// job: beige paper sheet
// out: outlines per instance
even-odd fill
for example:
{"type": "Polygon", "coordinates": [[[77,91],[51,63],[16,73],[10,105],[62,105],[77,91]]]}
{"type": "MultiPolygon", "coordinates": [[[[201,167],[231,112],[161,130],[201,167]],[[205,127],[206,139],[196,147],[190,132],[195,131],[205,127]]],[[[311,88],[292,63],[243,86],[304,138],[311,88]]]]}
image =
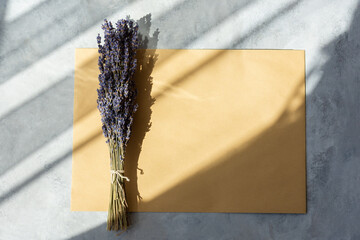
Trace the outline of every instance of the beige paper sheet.
{"type": "MultiPolygon", "coordinates": [[[[135,116],[132,135],[127,149],[125,173],[131,180],[125,186],[130,212],[227,212],[270,213],[306,213],[305,128],[305,68],[304,51],[296,50],[177,50],[159,49],[155,50],[138,50],[139,66],[135,80],[139,91],[138,100],[140,107],[135,116]]],[[[71,210],[76,211],[107,211],[108,205],[110,181],[108,148],[102,135],[100,116],[96,106],[98,80],[97,49],[75,49],[75,86],[71,210]]]]}

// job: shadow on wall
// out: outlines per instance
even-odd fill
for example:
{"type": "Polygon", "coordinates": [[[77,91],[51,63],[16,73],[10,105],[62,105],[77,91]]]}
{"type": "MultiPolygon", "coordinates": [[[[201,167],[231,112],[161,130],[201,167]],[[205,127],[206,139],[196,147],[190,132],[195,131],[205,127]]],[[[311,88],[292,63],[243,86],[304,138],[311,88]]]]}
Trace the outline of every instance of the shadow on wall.
{"type": "Polygon", "coordinates": [[[137,181],[138,170],[140,170],[140,174],[144,174],[142,169],[138,169],[138,161],[142,146],[143,141],[147,132],[150,130],[151,124],[151,114],[152,112],[151,107],[154,103],[155,99],[151,97],[152,83],[152,79],[151,74],[157,59],[156,49],[157,47],[159,31],[158,28],[150,37],[151,17],[150,13],[137,21],[140,33],[139,36],[140,41],[139,48],[137,52],[137,61],[138,63],[134,78],[138,94],[136,100],[139,106],[138,110],[135,114],[132,129],[131,137],[127,146],[125,160],[126,158],[125,171],[131,180],[132,181],[126,183],[125,187],[129,187],[129,189],[135,189],[137,192],[127,191],[127,196],[128,202],[137,202],[137,200],[141,200],[141,196],[138,190],[137,181]]]}
{"type": "Polygon", "coordinates": [[[352,239],[360,239],[360,231],[354,223],[360,221],[360,187],[359,189],[360,153],[359,149],[360,143],[360,42],[360,4],[358,4],[353,16],[352,22],[348,30],[328,44],[324,49],[330,58],[322,68],[323,75],[309,98],[307,105],[308,120],[307,124],[308,144],[308,160],[309,210],[311,214],[311,224],[308,238],[315,238],[320,236],[324,239],[340,239],[346,236],[352,239]]]}
{"type": "Polygon", "coordinates": [[[95,239],[107,240],[108,239],[119,239],[122,237],[122,233],[120,236],[116,236],[115,232],[111,232],[107,230],[107,225],[108,224],[104,223],[86,232],[70,238],[67,240],[74,240],[95,239]]]}
{"type": "Polygon", "coordinates": [[[3,51],[1,50],[4,44],[3,42],[4,32],[4,19],[6,14],[7,4],[7,0],[4,0],[0,2],[0,53],[3,51]]]}
{"type": "Polygon", "coordinates": [[[158,18],[157,24],[163,29],[167,29],[166,40],[163,35],[161,39],[165,40],[171,44],[172,48],[176,48],[180,49],[185,47],[197,39],[218,26],[230,18],[240,10],[245,8],[252,4],[256,3],[258,1],[239,0],[241,1],[224,0],[220,3],[216,3],[216,8],[209,8],[203,7],[209,4],[207,0],[187,0],[183,1],[171,10],[165,13],[158,18]]]}

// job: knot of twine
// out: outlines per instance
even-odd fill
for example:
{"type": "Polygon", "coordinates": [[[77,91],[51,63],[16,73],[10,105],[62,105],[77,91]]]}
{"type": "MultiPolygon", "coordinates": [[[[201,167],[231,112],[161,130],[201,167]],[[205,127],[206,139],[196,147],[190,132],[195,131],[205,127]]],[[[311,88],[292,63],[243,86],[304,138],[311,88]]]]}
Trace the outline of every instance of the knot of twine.
{"type": "Polygon", "coordinates": [[[119,179],[120,177],[122,179],[127,179],[125,180],[129,181],[131,180],[127,177],[123,175],[124,171],[125,170],[110,170],[111,178],[112,176],[112,180],[114,183],[115,178],[114,180],[114,175],[117,175],[119,177],[117,180],[117,181],[119,184],[120,186],[120,182],[119,179]]]}
{"type": "MultiPolygon", "coordinates": [[[[118,185],[121,190],[122,191],[124,192],[125,191],[120,181],[120,178],[123,179],[127,179],[125,180],[129,181],[131,180],[127,177],[123,175],[124,171],[125,170],[110,170],[111,178],[112,178],[112,182],[115,182],[115,179],[117,180],[116,181],[118,185]],[[119,177],[119,178],[115,178],[116,175],[119,177]]],[[[127,207],[128,207],[127,203],[125,198],[124,198],[121,200],[121,197],[120,199],[127,207]]],[[[117,197],[116,195],[115,200],[118,199],[119,199],[118,195],[117,197]]]]}

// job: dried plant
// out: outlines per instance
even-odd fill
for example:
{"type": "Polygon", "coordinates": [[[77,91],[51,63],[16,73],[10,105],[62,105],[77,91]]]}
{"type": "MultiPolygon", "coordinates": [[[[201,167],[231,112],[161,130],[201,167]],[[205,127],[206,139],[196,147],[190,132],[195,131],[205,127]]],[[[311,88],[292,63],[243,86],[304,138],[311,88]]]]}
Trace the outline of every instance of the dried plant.
{"type": "Polygon", "coordinates": [[[139,44],[138,37],[138,25],[127,17],[118,21],[115,28],[111,22],[105,19],[102,28],[104,31],[104,41],[102,45],[100,34],[97,38],[99,56],[98,63],[100,72],[99,77],[99,83],[97,105],[101,115],[102,129],[108,145],[110,154],[111,184],[110,198],[107,225],[107,230],[126,230],[129,225],[129,221],[127,211],[128,207],[125,194],[125,180],[130,181],[124,174],[124,164],[126,147],[130,137],[133,120],[133,116],[138,107],[136,100],[137,92],[133,78],[134,73],[137,65],[136,52],[139,44]]]}

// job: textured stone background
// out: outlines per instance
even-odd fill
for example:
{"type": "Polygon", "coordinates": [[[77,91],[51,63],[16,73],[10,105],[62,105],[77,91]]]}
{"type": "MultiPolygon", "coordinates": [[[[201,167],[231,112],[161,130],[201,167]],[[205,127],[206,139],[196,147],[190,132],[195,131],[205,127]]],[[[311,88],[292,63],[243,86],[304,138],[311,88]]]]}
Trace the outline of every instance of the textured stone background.
{"type": "Polygon", "coordinates": [[[73,91],[74,63],[74,48],[96,47],[96,37],[104,17],[114,21],[129,14],[134,20],[152,18],[141,27],[142,34],[151,36],[159,28],[159,36],[153,38],[148,47],[173,48],[280,49],[306,49],[306,88],[308,213],[303,215],[283,214],[162,213],[138,213],[130,215],[136,224],[126,233],[121,235],[122,239],[352,239],[360,239],[360,153],[360,113],[359,109],[360,95],[360,6],[357,0],[305,0],[301,1],[281,0],[266,1],[234,0],[152,0],[123,1],[107,0],[67,1],[45,0],[1,0],[0,5],[0,239],[117,239],[113,233],[108,233],[105,229],[107,212],[70,212],[73,91]]]}

